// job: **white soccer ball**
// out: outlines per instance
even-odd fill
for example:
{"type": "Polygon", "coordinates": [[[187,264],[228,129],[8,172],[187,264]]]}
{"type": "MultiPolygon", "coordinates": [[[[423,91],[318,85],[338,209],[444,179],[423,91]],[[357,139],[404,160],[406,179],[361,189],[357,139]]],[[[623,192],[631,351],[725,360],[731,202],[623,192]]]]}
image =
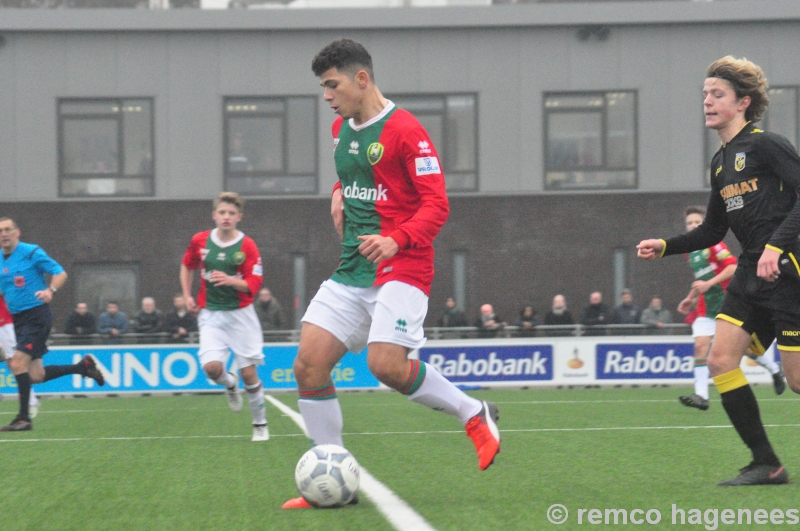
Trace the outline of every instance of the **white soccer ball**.
{"type": "Polygon", "coordinates": [[[295,474],[295,480],[297,488],[301,496],[312,505],[318,507],[339,507],[347,504],[356,496],[360,479],[360,467],[356,460],[350,452],[341,446],[331,444],[315,446],[304,454],[297,463],[295,474]]]}

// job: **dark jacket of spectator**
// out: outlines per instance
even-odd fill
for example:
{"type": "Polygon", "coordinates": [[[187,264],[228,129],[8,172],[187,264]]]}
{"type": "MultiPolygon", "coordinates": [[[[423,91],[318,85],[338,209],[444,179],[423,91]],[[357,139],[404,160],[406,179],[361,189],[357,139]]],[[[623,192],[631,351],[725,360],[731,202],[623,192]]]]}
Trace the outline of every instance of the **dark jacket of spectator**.
{"type": "Polygon", "coordinates": [[[121,334],[126,334],[129,330],[129,324],[127,316],[123,311],[118,311],[112,315],[111,313],[107,312],[102,313],[98,319],[98,332],[106,337],[106,343],[111,344],[117,344],[121,343],[121,338],[119,337],[110,336],[111,330],[115,329],[121,334]]]}
{"type": "Polygon", "coordinates": [[[544,322],[545,325],[570,325],[574,324],[574,320],[569,311],[570,310],[564,309],[563,312],[557,313],[551,310],[545,315],[544,322]]]}
{"type": "Polygon", "coordinates": [[[625,304],[623,303],[616,307],[613,313],[611,321],[612,324],[640,324],[641,311],[636,304],[625,304]]]}
{"type": "Polygon", "coordinates": [[[586,326],[609,324],[609,313],[608,308],[605,303],[601,302],[597,304],[589,304],[582,310],[581,314],[580,323],[586,326]]]}
{"type": "Polygon", "coordinates": [[[255,309],[261,323],[262,329],[266,331],[273,330],[281,330],[285,329],[283,313],[280,303],[273,297],[267,302],[256,300],[254,304],[255,309]]]}
{"type": "Polygon", "coordinates": [[[187,337],[179,333],[181,327],[188,333],[197,332],[198,328],[196,316],[184,310],[180,316],[178,310],[174,309],[166,314],[164,321],[164,331],[170,334],[170,340],[176,342],[187,342],[187,337]]]}
{"type": "Polygon", "coordinates": [[[461,310],[455,307],[451,308],[446,306],[441,317],[439,319],[437,324],[440,327],[446,328],[451,327],[465,327],[469,326],[466,314],[461,310]]]}
{"type": "Polygon", "coordinates": [[[83,314],[73,311],[68,317],[65,323],[65,333],[71,335],[86,336],[97,333],[97,322],[95,317],[90,311],[83,314]]]}
{"type": "Polygon", "coordinates": [[[139,311],[134,318],[134,331],[138,333],[157,333],[163,331],[163,315],[161,311],[156,309],[152,312],[139,311]]]}

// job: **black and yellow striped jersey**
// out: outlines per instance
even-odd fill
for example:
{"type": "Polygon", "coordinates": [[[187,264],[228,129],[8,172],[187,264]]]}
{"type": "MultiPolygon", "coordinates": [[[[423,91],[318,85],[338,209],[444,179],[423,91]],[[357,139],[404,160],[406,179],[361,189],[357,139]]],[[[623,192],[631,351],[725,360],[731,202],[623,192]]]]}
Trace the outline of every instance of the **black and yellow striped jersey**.
{"type": "Polygon", "coordinates": [[[795,246],[800,230],[800,204],[797,200],[800,189],[800,156],[788,140],[780,135],[763,131],[748,122],[737,135],[714,155],[711,164],[711,191],[705,221],[693,231],[666,240],[665,255],[685,253],[709,247],[721,241],[730,227],[741,246],[743,258],[757,261],[767,244],[782,251],[795,246]]]}

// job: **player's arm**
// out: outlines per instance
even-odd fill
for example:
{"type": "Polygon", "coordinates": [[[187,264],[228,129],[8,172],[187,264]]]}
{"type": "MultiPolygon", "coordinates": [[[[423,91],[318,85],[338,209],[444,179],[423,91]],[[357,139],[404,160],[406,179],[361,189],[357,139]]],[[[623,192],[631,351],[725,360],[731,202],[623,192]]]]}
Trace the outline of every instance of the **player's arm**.
{"type": "MultiPolygon", "coordinates": [[[[778,262],[780,255],[795,243],[800,231],[800,201],[796,201],[793,208],[781,224],[775,231],[767,244],[758,264],[757,276],[772,283],[780,273],[778,262]]],[[[775,135],[765,136],[759,145],[765,154],[765,160],[786,186],[800,194],[800,156],[791,144],[783,137],[775,135]]]]}
{"type": "Polygon", "coordinates": [[[238,267],[236,276],[230,275],[220,271],[211,271],[208,277],[210,282],[215,286],[223,286],[230,287],[240,292],[247,292],[254,294],[260,289],[262,282],[262,270],[260,254],[253,240],[246,236],[242,246],[242,251],[245,255],[245,261],[238,267]]]}
{"type": "Polygon", "coordinates": [[[395,138],[399,145],[400,154],[407,173],[419,198],[419,207],[410,218],[402,222],[388,236],[388,241],[374,235],[359,237],[363,243],[359,250],[372,261],[376,263],[383,259],[389,258],[401,250],[417,247],[425,247],[430,246],[449,216],[449,203],[446,193],[444,175],[441,169],[438,156],[432,142],[422,126],[415,121],[397,132],[395,138]],[[424,141],[430,149],[430,153],[421,154],[419,144],[424,141]],[[373,253],[370,255],[363,252],[371,250],[363,244],[371,244],[373,253]],[[422,167],[423,161],[428,161],[428,166],[422,167]]]}
{"type": "Polygon", "coordinates": [[[195,314],[199,308],[192,294],[192,286],[194,275],[194,270],[198,268],[200,263],[199,244],[196,234],[190,242],[182,259],[179,275],[179,279],[183,296],[185,301],[187,311],[195,314]]]}
{"type": "Polygon", "coordinates": [[[414,247],[429,247],[449,216],[449,202],[446,194],[444,176],[440,166],[438,156],[428,135],[419,123],[415,121],[413,123],[399,128],[395,133],[394,139],[399,143],[398,149],[407,173],[419,198],[419,207],[410,218],[402,222],[388,236],[376,235],[366,235],[357,237],[362,242],[358,251],[374,264],[390,258],[402,250],[414,247]],[[419,144],[422,140],[429,146],[431,153],[421,154],[419,144]],[[416,162],[427,160],[431,163],[426,167],[420,167],[416,162]]]}
{"type": "Polygon", "coordinates": [[[179,278],[181,288],[185,302],[187,311],[194,313],[197,309],[197,304],[191,292],[191,288],[193,281],[194,271],[182,263],[180,267],[179,278]]]}
{"type": "Polygon", "coordinates": [[[697,300],[697,292],[693,287],[684,299],[678,304],[677,311],[682,314],[686,315],[691,311],[692,307],[696,304],[697,300]]]}
{"type": "Polygon", "coordinates": [[[62,266],[48,255],[43,249],[37,248],[32,256],[35,266],[40,272],[51,276],[49,286],[43,290],[35,292],[34,295],[37,299],[45,303],[51,302],[55,293],[64,285],[67,279],[67,274],[62,266]]]}
{"type": "Polygon", "coordinates": [[[239,268],[239,273],[242,277],[241,279],[245,284],[245,289],[238,289],[238,291],[248,292],[254,295],[260,290],[263,282],[263,268],[260,253],[254,241],[249,238],[245,238],[242,249],[245,252],[246,258],[239,268]]]}
{"type": "Polygon", "coordinates": [[[343,239],[344,219],[344,200],[340,181],[337,181],[333,189],[331,197],[331,214],[335,229],[341,239],[343,239]]]}
{"type": "Polygon", "coordinates": [[[705,293],[712,287],[728,280],[733,277],[737,267],[737,263],[735,263],[725,267],[722,271],[707,281],[695,281],[691,286],[699,293],[705,293]]]}

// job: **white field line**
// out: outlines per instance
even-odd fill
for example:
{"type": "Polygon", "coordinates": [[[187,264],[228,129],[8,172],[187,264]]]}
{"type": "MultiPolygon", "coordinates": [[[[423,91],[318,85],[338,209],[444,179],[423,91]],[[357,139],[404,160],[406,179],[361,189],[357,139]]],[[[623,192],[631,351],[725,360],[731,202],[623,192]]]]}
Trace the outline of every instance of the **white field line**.
{"type": "MultiPolygon", "coordinates": [[[[125,441],[215,439],[249,439],[251,435],[196,435],[162,436],[110,437],[76,438],[48,438],[44,439],[30,438],[20,438],[14,434],[11,439],[0,439],[0,444],[21,443],[79,442],[102,441],[125,441]]],[[[688,426],[633,426],[609,427],[556,428],[504,429],[501,433],[573,432],[630,431],[727,429],[731,429],[732,425],[704,425],[688,426]]],[[[455,435],[463,435],[463,430],[437,430],[435,431],[354,432],[343,434],[348,437],[369,436],[378,436],[455,435]]],[[[800,428],[800,424],[766,424],[765,428],[800,428]]],[[[271,434],[271,437],[308,437],[304,434],[271,434]]],[[[428,527],[418,529],[432,529],[428,527]]]]}
{"type": "MultiPolygon", "coordinates": [[[[395,529],[399,531],[436,531],[427,521],[391,490],[369,474],[365,468],[361,467],[360,486],[359,490],[367,496],[395,529]]],[[[307,431],[302,415],[266,393],[265,398],[282,412],[291,418],[303,431],[307,436],[307,431]]]]}

